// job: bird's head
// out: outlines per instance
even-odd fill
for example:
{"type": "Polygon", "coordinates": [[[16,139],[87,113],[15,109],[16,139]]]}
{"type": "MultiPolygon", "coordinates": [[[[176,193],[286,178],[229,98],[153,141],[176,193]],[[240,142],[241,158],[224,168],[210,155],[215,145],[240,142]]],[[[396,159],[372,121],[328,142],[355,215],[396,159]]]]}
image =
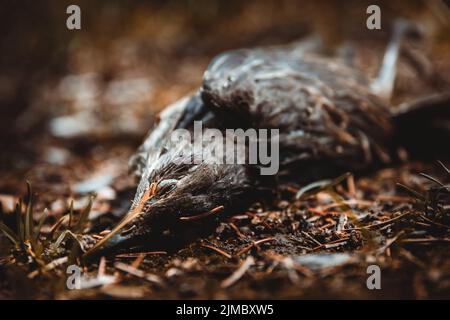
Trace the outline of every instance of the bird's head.
{"type": "Polygon", "coordinates": [[[144,247],[154,249],[165,249],[172,244],[180,244],[180,239],[188,240],[205,232],[215,226],[221,215],[236,208],[248,201],[236,201],[236,195],[243,194],[254,187],[250,181],[246,166],[239,165],[215,164],[202,162],[198,164],[187,163],[183,157],[175,157],[169,153],[158,158],[158,165],[148,166],[141,178],[132,206],[128,213],[116,227],[85,254],[85,258],[96,257],[123,250],[129,250],[134,247],[144,247]]]}

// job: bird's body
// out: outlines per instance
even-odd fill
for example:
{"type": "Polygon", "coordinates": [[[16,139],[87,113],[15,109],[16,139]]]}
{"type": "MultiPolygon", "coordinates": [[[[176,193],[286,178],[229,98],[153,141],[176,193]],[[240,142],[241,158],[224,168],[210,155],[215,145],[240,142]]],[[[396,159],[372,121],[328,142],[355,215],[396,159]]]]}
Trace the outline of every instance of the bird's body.
{"type": "Polygon", "coordinates": [[[292,175],[291,165],[295,166],[297,175],[304,177],[311,173],[310,163],[317,169],[321,163],[328,167],[333,166],[355,170],[380,161],[384,162],[389,160],[387,143],[392,133],[389,110],[380,99],[371,93],[369,80],[360,72],[332,59],[306,54],[300,58],[291,51],[289,46],[284,52],[281,48],[266,50],[242,50],[224,54],[216,58],[205,73],[201,95],[205,106],[223,119],[227,128],[235,126],[270,129],[274,128],[280,130],[280,158],[281,171],[292,175]]]}
{"type": "Polygon", "coordinates": [[[268,188],[273,188],[279,180],[310,181],[324,177],[332,178],[346,171],[358,171],[391,161],[394,152],[393,125],[392,116],[384,100],[372,93],[369,80],[359,71],[331,59],[300,52],[296,46],[286,46],[264,49],[247,49],[228,52],[220,55],[212,61],[204,75],[202,88],[191,96],[183,99],[169,107],[161,113],[159,121],[151,131],[131,161],[131,167],[140,180],[131,214],[98,247],[109,241],[108,248],[117,243],[130,247],[127,240],[158,241],[162,244],[166,238],[197,225],[201,228],[207,223],[219,221],[228,215],[244,209],[254,201],[261,198],[268,188]],[[238,128],[279,129],[280,170],[276,176],[262,177],[255,169],[258,165],[242,164],[215,164],[204,160],[197,163],[185,163],[180,155],[180,146],[170,140],[171,133],[176,129],[186,129],[192,132],[194,121],[202,121],[204,127],[215,128],[221,131],[238,128]],[[125,225],[132,226],[123,231],[125,225]]]}

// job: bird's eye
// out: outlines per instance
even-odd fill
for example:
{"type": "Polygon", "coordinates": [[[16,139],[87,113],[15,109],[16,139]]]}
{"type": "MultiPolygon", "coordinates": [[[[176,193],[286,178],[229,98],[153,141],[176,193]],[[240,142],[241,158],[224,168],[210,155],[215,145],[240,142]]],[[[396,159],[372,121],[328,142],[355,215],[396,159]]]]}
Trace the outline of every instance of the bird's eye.
{"type": "Polygon", "coordinates": [[[157,188],[157,194],[161,195],[164,194],[165,194],[175,189],[178,180],[174,179],[167,179],[159,182],[157,188]]]}

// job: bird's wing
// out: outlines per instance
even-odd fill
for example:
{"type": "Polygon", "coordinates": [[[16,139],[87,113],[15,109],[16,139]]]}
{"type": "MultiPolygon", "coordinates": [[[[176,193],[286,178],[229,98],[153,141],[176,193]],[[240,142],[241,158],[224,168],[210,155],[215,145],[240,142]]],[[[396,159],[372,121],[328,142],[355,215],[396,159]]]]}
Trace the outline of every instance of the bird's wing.
{"type": "Polygon", "coordinates": [[[286,161],[323,159],[347,161],[352,158],[352,163],[370,164],[374,159],[388,161],[387,145],[391,132],[390,113],[380,100],[370,92],[368,80],[358,71],[327,58],[305,55],[300,58],[292,53],[292,47],[272,49],[238,50],[222,54],[213,60],[205,73],[201,92],[204,103],[227,122],[227,126],[259,128],[274,128],[280,130],[280,148],[286,148],[280,151],[286,161]]]}
{"type": "Polygon", "coordinates": [[[164,146],[167,144],[170,134],[185,113],[185,109],[192,97],[183,97],[183,98],[164,109],[157,117],[156,123],[149,131],[144,141],[135,154],[129,160],[130,170],[138,177],[142,176],[143,172],[146,167],[148,162],[152,162],[159,157],[164,146]]]}

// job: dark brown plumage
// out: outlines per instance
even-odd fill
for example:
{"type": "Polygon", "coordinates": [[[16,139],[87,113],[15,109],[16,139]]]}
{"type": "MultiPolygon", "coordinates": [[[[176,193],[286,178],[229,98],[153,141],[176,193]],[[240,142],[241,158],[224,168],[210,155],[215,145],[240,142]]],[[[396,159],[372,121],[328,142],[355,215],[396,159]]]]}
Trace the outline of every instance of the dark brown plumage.
{"type": "Polygon", "coordinates": [[[395,144],[392,114],[381,99],[372,93],[369,80],[359,71],[334,60],[302,52],[297,45],[264,49],[239,50],[221,54],[212,61],[204,75],[202,88],[192,96],[179,101],[162,112],[159,121],[131,161],[131,167],[140,180],[131,212],[115,230],[91,251],[90,255],[101,249],[124,247],[128,248],[135,244],[151,244],[162,248],[170,241],[201,230],[207,233],[219,221],[229,214],[245,209],[254,201],[263,197],[281,179],[291,179],[297,182],[334,177],[342,172],[362,170],[391,161],[395,144]],[[180,146],[171,142],[169,136],[174,129],[183,128],[191,130],[195,120],[203,121],[203,126],[221,130],[232,128],[280,129],[280,170],[278,176],[262,176],[258,174],[257,165],[239,164],[212,164],[204,161],[199,164],[183,164],[183,157],[196,155],[189,154],[180,156],[180,146]]]}

